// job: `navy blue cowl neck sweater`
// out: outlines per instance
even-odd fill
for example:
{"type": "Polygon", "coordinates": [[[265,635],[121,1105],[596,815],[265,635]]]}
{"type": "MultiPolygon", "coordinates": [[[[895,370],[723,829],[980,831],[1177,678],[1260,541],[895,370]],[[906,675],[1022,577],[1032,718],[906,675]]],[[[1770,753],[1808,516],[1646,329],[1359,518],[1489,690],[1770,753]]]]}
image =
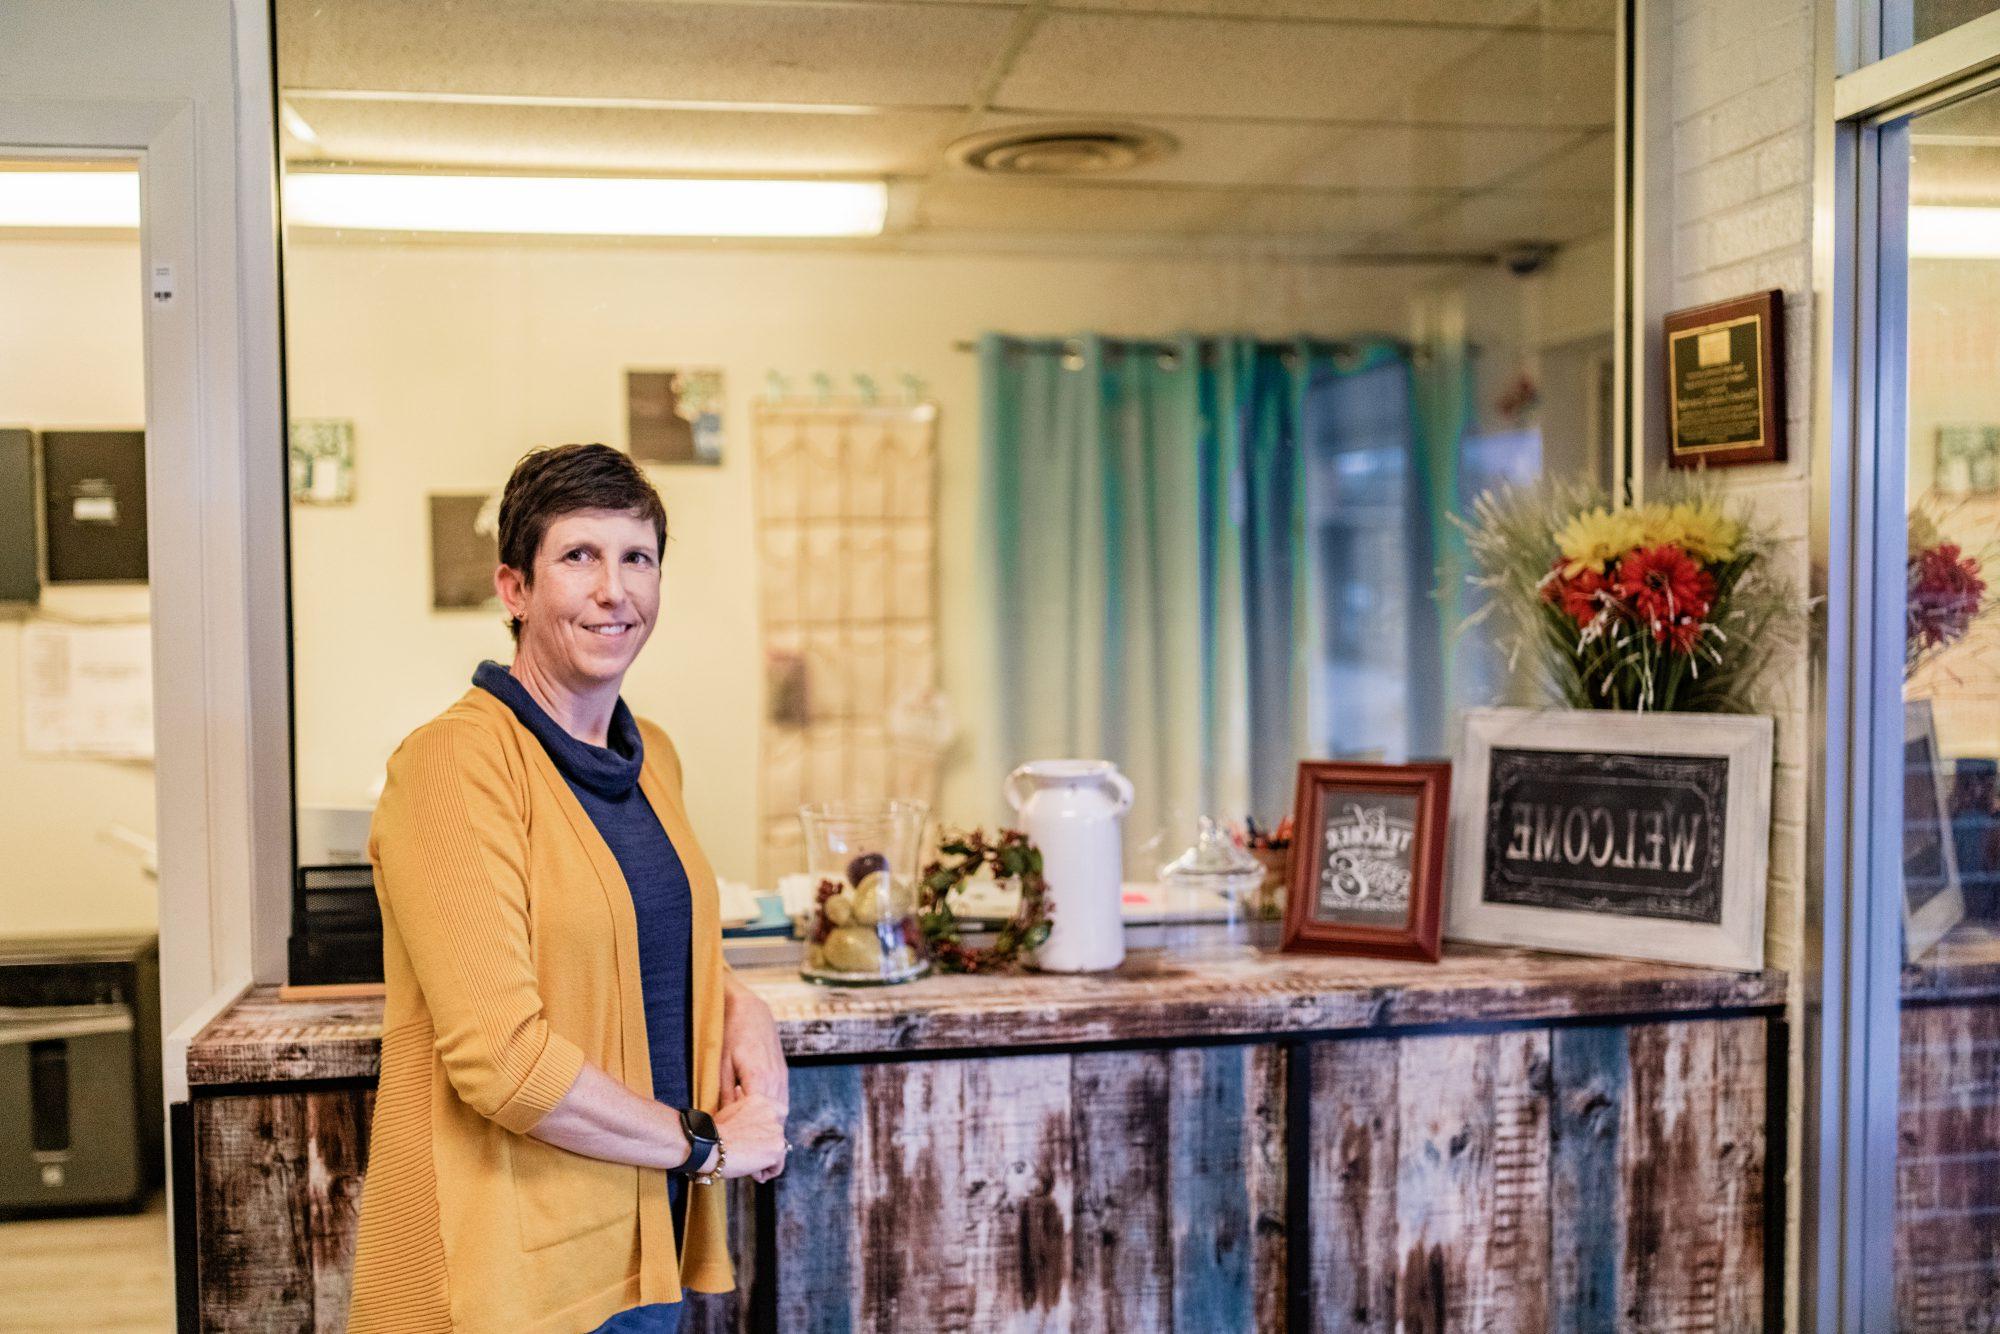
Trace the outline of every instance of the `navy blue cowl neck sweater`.
{"type": "Polygon", "coordinates": [[[676,1108],[690,1106],[691,992],[691,889],[681,859],[638,783],[643,761],[643,743],[635,720],[622,698],[616,703],[605,747],[593,746],[567,733],[504,666],[486,660],[475,671],[473,683],[501,700],[542,744],[614,856],[630,890],[635,910],[649,1055],[655,1100],[676,1108]]]}

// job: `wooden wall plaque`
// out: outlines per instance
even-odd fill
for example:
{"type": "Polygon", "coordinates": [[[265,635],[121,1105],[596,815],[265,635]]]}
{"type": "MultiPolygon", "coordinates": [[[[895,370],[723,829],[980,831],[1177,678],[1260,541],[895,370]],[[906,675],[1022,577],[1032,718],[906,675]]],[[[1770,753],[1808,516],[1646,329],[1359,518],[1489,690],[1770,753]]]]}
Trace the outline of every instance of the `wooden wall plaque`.
{"type": "Polygon", "coordinates": [[[1783,292],[1773,290],[1670,314],[1664,319],[1669,418],[1668,461],[1672,467],[1685,468],[1785,461],[1786,455],[1782,341],[1783,292]]]}

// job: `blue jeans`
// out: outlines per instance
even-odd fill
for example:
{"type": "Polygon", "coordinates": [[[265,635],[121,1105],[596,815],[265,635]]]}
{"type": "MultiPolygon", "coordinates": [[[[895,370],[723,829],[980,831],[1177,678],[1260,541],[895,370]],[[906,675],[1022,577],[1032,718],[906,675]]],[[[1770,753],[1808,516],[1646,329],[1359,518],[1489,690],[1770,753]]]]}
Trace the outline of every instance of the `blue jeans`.
{"type": "MultiPolygon", "coordinates": [[[[614,1315],[600,1326],[592,1334],[677,1334],[681,1323],[682,1303],[655,1303],[625,1310],[614,1315]]],[[[670,1210],[674,1220],[677,1243],[684,1229],[684,1201],[687,1183],[679,1176],[669,1176],[670,1210]]]]}
{"type": "Polygon", "coordinates": [[[682,1303],[656,1303],[626,1310],[613,1316],[598,1328],[595,1334],[676,1334],[680,1327],[682,1303]]]}

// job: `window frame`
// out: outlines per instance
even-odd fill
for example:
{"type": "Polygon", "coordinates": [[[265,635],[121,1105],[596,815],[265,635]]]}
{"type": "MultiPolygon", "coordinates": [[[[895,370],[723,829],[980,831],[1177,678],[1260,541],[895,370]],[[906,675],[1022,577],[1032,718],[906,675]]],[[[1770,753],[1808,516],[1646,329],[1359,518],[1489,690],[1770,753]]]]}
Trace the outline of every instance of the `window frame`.
{"type": "Polygon", "coordinates": [[[1813,641],[1813,723],[1821,749],[1810,796],[1808,885],[1815,888],[1802,998],[1803,1061],[1800,1325],[1809,1330],[1894,1329],[1897,1150],[1901,1089],[1903,626],[1907,551],[1906,507],[1908,120],[1941,104],[2000,88],[2000,11],[1881,59],[1884,7],[1875,0],[1848,0],[1823,10],[1819,43],[1822,93],[1815,176],[1815,288],[1823,294],[1816,326],[1812,562],[1825,628],[1813,641]]]}

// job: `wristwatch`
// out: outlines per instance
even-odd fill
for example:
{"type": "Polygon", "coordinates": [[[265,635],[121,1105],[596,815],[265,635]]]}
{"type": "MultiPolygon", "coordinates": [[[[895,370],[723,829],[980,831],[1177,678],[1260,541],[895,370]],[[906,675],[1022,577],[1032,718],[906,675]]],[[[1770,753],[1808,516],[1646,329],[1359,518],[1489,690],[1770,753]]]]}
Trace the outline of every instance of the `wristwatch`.
{"type": "Polygon", "coordinates": [[[719,1132],[712,1117],[706,1112],[696,1108],[677,1109],[684,1135],[690,1146],[689,1158],[672,1171],[689,1177],[695,1184],[709,1185],[719,1178],[724,1161],[724,1149],[719,1132]],[[713,1167],[704,1174],[695,1170],[709,1158],[712,1149],[715,1159],[713,1167]]]}

